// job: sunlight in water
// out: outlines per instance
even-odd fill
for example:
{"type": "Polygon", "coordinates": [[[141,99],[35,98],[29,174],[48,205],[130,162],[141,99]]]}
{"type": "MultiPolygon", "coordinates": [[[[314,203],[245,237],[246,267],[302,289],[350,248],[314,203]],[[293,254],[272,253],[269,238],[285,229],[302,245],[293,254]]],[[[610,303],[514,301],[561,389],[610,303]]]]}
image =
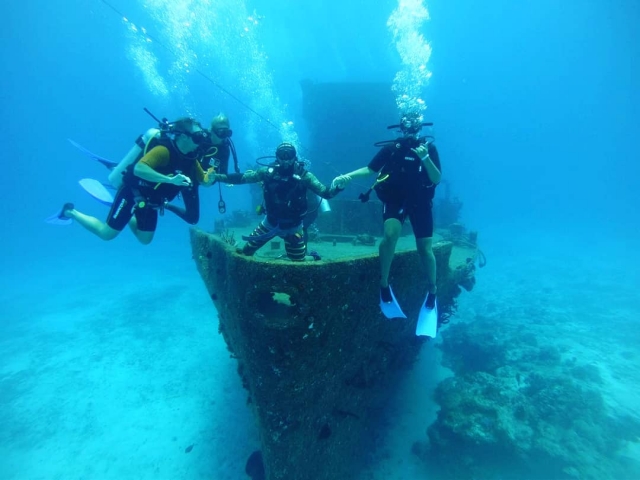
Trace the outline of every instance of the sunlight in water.
{"type": "MultiPolygon", "coordinates": [[[[133,41],[129,46],[127,54],[129,59],[133,61],[138,66],[149,89],[155,96],[165,97],[169,97],[169,89],[163,78],[158,71],[157,65],[158,61],[156,56],[150,50],[145,47],[144,43],[139,42],[139,36],[138,39],[133,41]]],[[[135,31],[135,26],[132,25],[132,31],[135,31]]]]}
{"type": "MultiPolygon", "coordinates": [[[[229,86],[231,93],[238,94],[242,100],[276,127],[282,140],[298,145],[298,137],[293,124],[287,116],[285,107],[276,94],[272,74],[268,65],[268,57],[257,38],[262,19],[256,12],[249,12],[244,1],[232,0],[205,1],[183,0],[141,0],[141,4],[153,20],[153,24],[146,26],[149,31],[139,28],[131,28],[131,58],[141,71],[150,90],[155,95],[164,96],[169,95],[182,103],[189,114],[195,115],[199,114],[196,100],[189,89],[190,78],[200,73],[225,86],[229,86]],[[171,52],[164,53],[158,41],[171,52]],[[158,65],[157,57],[165,60],[158,65]]],[[[248,139],[258,150],[260,143],[256,140],[264,135],[257,131],[265,128],[264,122],[257,117],[251,116],[245,131],[248,139]]]]}
{"type": "Polygon", "coordinates": [[[429,13],[422,0],[398,0],[398,6],[392,13],[387,22],[387,26],[393,36],[393,40],[402,62],[402,69],[397,72],[393,83],[392,90],[396,95],[396,103],[401,113],[410,112],[417,112],[422,113],[427,107],[421,97],[422,90],[427,84],[432,74],[427,67],[431,54],[431,47],[420,32],[420,28],[425,20],[429,20],[429,13]]]}

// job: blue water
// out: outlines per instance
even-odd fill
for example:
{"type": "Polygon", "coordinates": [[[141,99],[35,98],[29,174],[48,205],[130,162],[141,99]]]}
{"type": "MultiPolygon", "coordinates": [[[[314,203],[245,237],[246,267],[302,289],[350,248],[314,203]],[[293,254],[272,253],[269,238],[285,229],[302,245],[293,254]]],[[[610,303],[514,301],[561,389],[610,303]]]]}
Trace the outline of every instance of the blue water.
{"type": "MultiPolygon", "coordinates": [[[[139,134],[154,124],[141,108],[172,119],[187,113],[207,121],[221,110],[230,116],[242,169],[270,151],[283,138],[312,139],[314,134],[302,120],[300,80],[391,82],[404,65],[387,23],[398,1],[309,2],[220,0],[215,2],[84,0],[71,4],[55,0],[1,3],[0,85],[4,172],[0,179],[4,209],[0,255],[2,270],[0,304],[0,478],[242,478],[246,458],[259,444],[234,365],[217,333],[215,313],[191,261],[187,226],[171,215],[163,217],[153,244],[142,248],[127,231],[109,244],[95,239],[76,225],[64,228],[45,225],[42,220],[68,201],[101,218],[107,211],[79,189],[78,178],[103,178],[105,169],[80,155],[65,139],[71,138],[106,157],[119,159],[139,134]]],[[[520,312],[538,312],[549,326],[545,339],[550,344],[572,332],[569,350],[581,344],[580,359],[598,365],[605,380],[600,389],[613,413],[632,410],[640,373],[638,349],[639,287],[640,123],[640,3],[632,1],[576,0],[539,2],[414,0],[399,3],[427,7],[431,18],[416,29],[433,48],[427,66],[433,75],[420,93],[426,104],[425,119],[432,121],[445,177],[464,204],[462,222],[476,231],[489,263],[478,275],[478,289],[463,296],[457,322],[471,322],[481,317],[529,322],[520,312]]],[[[440,355],[432,348],[397,406],[400,429],[390,436],[390,457],[372,478],[424,478],[435,473],[408,452],[434,419],[436,405],[421,409],[438,380],[452,373],[432,374],[440,355]]],[[[203,192],[200,226],[208,230],[218,217],[216,192],[203,192]]],[[[227,188],[224,198],[232,208],[248,208],[245,192],[227,188]]],[[[369,157],[330,160],[342,173],[367,164],[369,157]]],[[[336,123],[326,128],[358,129],[358,120],[348,112],[338,112],[336,123]]],[[[379,118],[381,129],[397,119],[379,118]]],[[[625,456],[638,455],[631,444],[625,456]]]]}

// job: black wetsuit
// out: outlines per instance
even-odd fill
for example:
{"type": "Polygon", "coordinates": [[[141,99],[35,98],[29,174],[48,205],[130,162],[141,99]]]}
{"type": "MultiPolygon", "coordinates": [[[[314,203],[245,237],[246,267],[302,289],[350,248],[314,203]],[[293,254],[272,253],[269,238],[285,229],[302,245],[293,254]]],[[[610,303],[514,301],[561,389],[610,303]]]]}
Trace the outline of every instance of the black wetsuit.
{"type": "MultiPolygon", "coordinates": [[[[186,222],[193,225],[198,224],[200,212],[199,203],[199,187],[197,183],[193,183],[191,187],[184,189],[181,194],[182,199],[184,204],[184,208],[171,204],[167,204],[165,208],[175,214],[186,222]]],[[[220,145],[210,145],[199,158],[198,161],[205,172],[212,167],[216,173],[227,174],[230,154],[230,148],[229,141],[225,139],[220,145]]]]}
{"type": "MultiPolygon", "coordinates": [[[[416,238],[425,238],[432,237],[433,231],[432,201],[434,197],[436,185],[430,180],[422,161],[411,149],[426,144],[425,139],[399,138],[394,142],[384,146],[371,161],[368,166],[372,171],[379,172],[379,179],[388,174],[388,178],[377,185],[375,189],[377,196],[384,203],[383,219],[396,218],[402,223],[409,217],[416,238]]],[[[429,143],[427,147],[431,159],[437,168],[441,171],[439,156],[435,145],[429,143]]]]}

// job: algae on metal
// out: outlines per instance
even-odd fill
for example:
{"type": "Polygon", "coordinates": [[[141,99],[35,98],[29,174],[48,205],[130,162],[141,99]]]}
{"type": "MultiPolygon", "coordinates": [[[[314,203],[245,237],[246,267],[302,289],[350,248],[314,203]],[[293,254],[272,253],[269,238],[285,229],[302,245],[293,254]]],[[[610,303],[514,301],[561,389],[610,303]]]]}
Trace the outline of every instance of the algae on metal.
{"type": "MultiPolygon", "coordinates": [[[[373,254],[312,262],[297,263],[242,256],[217,236],[192,228],[191,239],[194,260],[219,314],[219,328],[232,354],[238,361],[238,369],[258,423],[267,479],[324,479],[349,478],[366,462],[366,452],[375,449],[380,413],[393,393],[395,384],[412,365],[425,339],[414,336],[417,314],[425,295],[424,282],[415,281],[420,277],[419,259],[415,251],[397,253],[392,270],[392,280],[397,297],[409,319],[388,320],[380,314],[378,304],[379,258],[373,254]]],[[[473,284],[474,262],[466,260],[450,266],[453,246],[449,241],[434,245],[438,269],[439,306],[445,315],[452,310],[461,285],[471,288],[473,284]]]]}

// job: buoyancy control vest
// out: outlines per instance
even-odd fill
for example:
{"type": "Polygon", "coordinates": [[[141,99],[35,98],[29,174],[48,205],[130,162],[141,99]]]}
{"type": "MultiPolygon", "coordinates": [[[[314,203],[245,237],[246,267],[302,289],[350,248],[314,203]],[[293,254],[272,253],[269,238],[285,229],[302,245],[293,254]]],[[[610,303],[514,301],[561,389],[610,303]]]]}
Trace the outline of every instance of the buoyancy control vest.
{"type": "Polygon", "coordinates": [[[427,145],[429,154],[432,158],[436,157],[435,162],[439,168],[439,160],[437,151],[432,143],[427,144],[424,138],[402,138],[383,147],[386,158],[384,165],[379,172],[380,177],[388,175],[386,180],[378,184],[375,188],[376,193],[383,202],[390,196],[396,197],[403,196],[402,192],[410,192],[416,189],[429,189],[432,199],[435,192],[435,185],[431,181],[424,165],[416,153],[411,150],[421,145],[427,145]]]}
{"type": "Polygon", "coordinates": [[[267,177],[263,182],[264,203],[267,216],[271,221],[275,221],[281,224],[285,223],[294,225],[300,223],[308,209],[307,198],[307,189],[302,179],[306,172],[303,167],[297,168],[294,174],[285,176],[279,174],[277,168],[269,167],[267,171],[267,177]]]}

